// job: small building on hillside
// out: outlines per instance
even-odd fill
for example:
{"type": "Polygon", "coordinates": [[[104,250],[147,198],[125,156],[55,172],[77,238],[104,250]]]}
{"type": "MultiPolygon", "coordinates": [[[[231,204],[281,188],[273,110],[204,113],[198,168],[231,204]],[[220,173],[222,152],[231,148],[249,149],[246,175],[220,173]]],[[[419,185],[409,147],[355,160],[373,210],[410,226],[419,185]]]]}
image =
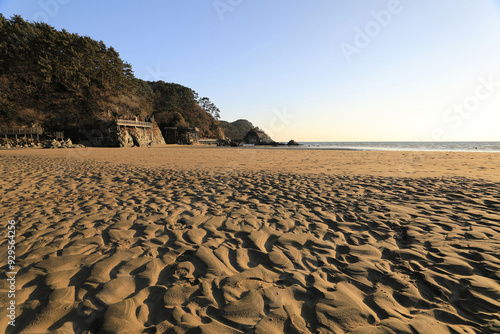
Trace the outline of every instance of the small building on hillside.
{"type": "Polygon", "coordinates": [[[247,144],[262,145],[266,145],[273,144],[274,142],[265,132],[257,128],[254,128],[247,133],[244,138],[244,142],[247,144]]]}
{"type": "Polygon", "coordinates": [[[165,127],[164,130],[164,136],[166,144],[191,144],[198,143],[200,138],[200,133],[199,128],[195,127],[196,128],[184,127],[165,127]]]}

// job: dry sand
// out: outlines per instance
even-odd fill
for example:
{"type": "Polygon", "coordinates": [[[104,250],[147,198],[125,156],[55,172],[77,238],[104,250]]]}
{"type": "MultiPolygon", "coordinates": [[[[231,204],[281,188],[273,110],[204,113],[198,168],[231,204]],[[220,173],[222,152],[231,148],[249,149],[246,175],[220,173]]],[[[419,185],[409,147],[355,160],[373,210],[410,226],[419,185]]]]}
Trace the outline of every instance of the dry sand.
{"type": "Polygon", "coordinates": [[[155,148],[36,150],[0,150],[0,217],[6,237],[8,220],[17,220],[16,253],[16,327],[7,327],[8,285],[6,280],[7,238],[1,239],[0,332],[19,333],[416,333],[500,333],[500,154],[327,151],[182,147],[155,148]]]}

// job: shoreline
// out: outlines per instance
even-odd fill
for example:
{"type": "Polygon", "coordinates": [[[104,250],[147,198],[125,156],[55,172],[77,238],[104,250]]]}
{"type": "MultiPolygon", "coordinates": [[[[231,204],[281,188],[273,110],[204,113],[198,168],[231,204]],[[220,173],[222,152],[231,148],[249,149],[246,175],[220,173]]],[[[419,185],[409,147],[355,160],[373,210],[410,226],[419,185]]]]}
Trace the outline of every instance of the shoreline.
{"type": "Polygon", "coordinates": [[[500,153],[500,150],[459,150],[431,149],[417,149],[389,148],[365,148],[343,147],[320,147],[322,146],[314,147],[297,147],[293,146],[289,147],[286,145],[273,146],[271,145],[260,145],[262,146],[248,147],[245,148],[268,149],[273,149],[296,150],[316,150],[349,151],[369,151],[392,152],[413,152],[417,153],[422,152],[450,153],[489,153],[496,154],[500,153]]]}

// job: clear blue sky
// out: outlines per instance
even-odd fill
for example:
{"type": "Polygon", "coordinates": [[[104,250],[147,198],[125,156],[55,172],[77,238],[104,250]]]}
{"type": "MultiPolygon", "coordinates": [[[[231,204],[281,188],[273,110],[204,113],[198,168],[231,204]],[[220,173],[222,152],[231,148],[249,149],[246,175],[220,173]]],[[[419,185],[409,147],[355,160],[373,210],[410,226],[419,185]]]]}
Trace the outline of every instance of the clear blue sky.
{"type": "Polygon", "coordinates": [[[180,83],[211,99],[221,110],[222,119],[232,121],[243,117],[269,132],[275,140],[321,141],[456,140],[500,140],[500,2],[484,0],[310,0],[192,0],[108,1],[84,0],[0,0],[0,12],[7,17],[18,14],[31,21],[44,21],[55,27],[103,41],[117,50],[123,59],[132,64],[136,76],[143,79],[180,83]]]}

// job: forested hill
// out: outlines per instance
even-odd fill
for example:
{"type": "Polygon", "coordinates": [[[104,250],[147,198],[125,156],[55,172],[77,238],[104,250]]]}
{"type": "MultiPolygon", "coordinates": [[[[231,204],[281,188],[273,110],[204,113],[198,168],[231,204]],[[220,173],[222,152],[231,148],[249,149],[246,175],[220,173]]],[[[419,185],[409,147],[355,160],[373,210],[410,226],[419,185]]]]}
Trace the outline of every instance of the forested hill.
{"type": "Polygon", "coordinates": [[[131,65],[121,59],[117,51],[101,42],[63,30],[59,31],[44,23],[31,23],[16,15],[9,19],[0,14],[0,125],[15,126],[40,124],[46,129],[73,132],[79,129],[94,127],[100,120],[111,120],[119,117],[143,119],[147,116],[154,115],[157,121],[166,125],[198,126],[203,137],[220,137],[222,133],[218,119],[220,110],[207,98],[200,98],[192,89],[177,84],[161,82],[146,82],[135,77],[131,65]]]}

